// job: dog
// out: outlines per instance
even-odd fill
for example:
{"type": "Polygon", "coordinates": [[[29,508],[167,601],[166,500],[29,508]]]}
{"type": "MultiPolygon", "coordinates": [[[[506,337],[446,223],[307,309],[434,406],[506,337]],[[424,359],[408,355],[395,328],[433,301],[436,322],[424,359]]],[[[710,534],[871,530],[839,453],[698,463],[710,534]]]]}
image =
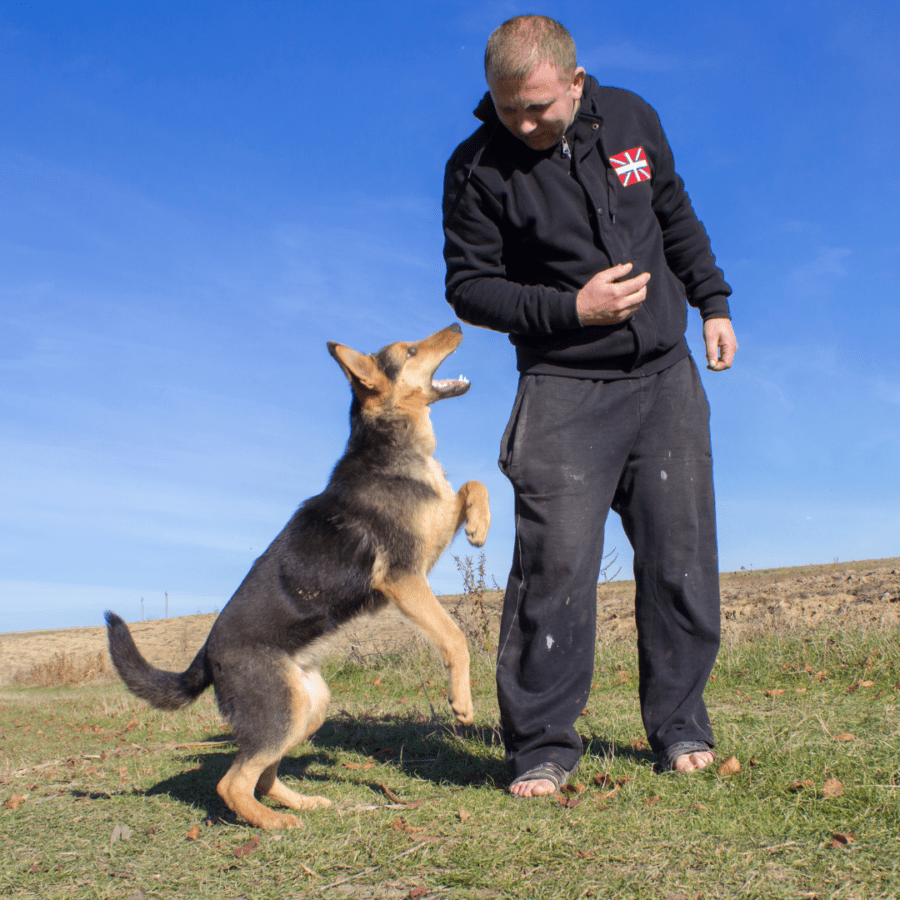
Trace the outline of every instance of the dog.
{"type": "Polygon", "coordinates": [[[238,817],[256,827],[270,830],[301,825],[299,816],[275,811],[256,800],[255,791],[290,811],[330,806],[328,798],[298,794],[278,779],[277,771],[283,756],[314,733],[324,721],[330,693],[319,671],[321,640],[351,618],[393,603],[438,649],[449,675],[449,702],[458,722],[471,725],[474,716],[469,677],[469,653],[465,637],[430,589],[426,576],[462,525],[472,545],[483,546],[490,526],[489,492],[481,482],[471,480],[455,493],[434,456],[436,441],[430,419],[431,403],[464,394],[470,387],[468,379],[434,380],[436,369],[462,342],[462,329],[456,323],[418,342],[390,344],[371,356],[329,341],[328,348],[352,387],[349,441],[323,493],[304,502],[250,571],[214,623],[206,641],[186,671],[179,674],[154,668],[142,657],[124,621],[112,611],[106,613],[110,653],[116,669],[129,690],[158,709],[173,710],[187,705],[211,684],[238,749],[232,765],[217,786],[217,793],[238,817]]]}

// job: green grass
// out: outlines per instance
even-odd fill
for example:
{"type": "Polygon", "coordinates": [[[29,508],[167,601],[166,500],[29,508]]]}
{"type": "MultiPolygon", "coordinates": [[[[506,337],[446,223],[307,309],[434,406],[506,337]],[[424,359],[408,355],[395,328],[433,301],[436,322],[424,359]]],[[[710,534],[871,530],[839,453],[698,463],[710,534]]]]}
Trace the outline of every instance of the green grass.
{"type": "Polygon", "coordinates": [[[723,650],[707,693],[722,759],[733,754],[742,765],[737,774],[657,775],[642,741],[633,647],[623,643],[599,645],[591,703],[580,722],[587,752],[574,781],[585,789],[560,799],[518,800],[507,795],[490,658],[473,653],[476,726],[458,730],[450,720],[443,672],[430,649],[415,643],[402,655],[355,664],[334,662],[325,673],[333,692],[332,715],[316,737],[283,763],[284,779],[301,790],[330,796],[333,808],[304,814],[304,828],[278,834],[245,827],[224,808],[214,790],[233,754],[210,694],[182,713],[157,713],[116,686],[15,689],[0,693],[0,896],[15,898],[315,897],[604,898],[871,898],[900,896],[900,770],[898,759],[900,642],[895,632],[772,635],[723,650]]]}

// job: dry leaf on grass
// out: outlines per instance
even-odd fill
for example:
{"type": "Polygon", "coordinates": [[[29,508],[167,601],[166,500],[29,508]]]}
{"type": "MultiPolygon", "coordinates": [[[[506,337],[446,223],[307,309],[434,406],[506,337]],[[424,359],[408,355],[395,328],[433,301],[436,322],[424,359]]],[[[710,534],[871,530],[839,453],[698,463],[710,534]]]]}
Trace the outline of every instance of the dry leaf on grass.
{"type": "Polygon", "coordinates": [[[855,841],[855,835],[851,833],[841,833],[835,832],[832,836],[832,849],[839,849],[844,848],[855,841]]]}
{"type": "Polygon", "coordinates": [[[717,771],[719,775],[724,776],[735,774],[741,770],[741,765],[738,759],[733,755],[726,758],[722,764],[718,767],[717,771]]]}
{"type": "Polygon", "coordinates": [[[772,698],[782,695],[785,691],[782,689],[767,689],[764,696],[772,698]]]}
{"type": "Polygon", "coordinates": [[[842,733],[834,736],[833,740],[836,742],[851,742],[855,740],[855,735],[848,733],[842,733]]]}
{"type": "Polygon", "coordinates": [[[237,848],[233,852],[235,857],[240,858],[245,858],[251,855],[259,848],[260,838],[258,835],[254,835],[251,839],[237,848]]]}
{"type": "Polygon", "coordinates": [[[195,841],[199,840],[200,832],[201,830],[199,826],[195,825],[187,832],[186,839],[191,841],[195,841]]]}
{"type": "Polygon", "coordinates": [[[397,803],[402,803],[404,802],[383,783],[379,783],[377,786],[392,802],[397,803]]]}
{"type": "Polygon", "coordinates": [[[469,820],[472,816],[472,814],[465,810],[461,808],[458,811],[458,816],[461,822],[465,822],[469,820]]]}
{"type": "Polygon", "coordinates": [[[835,778],[825,780],[823,787],[822,792],[824,798],[830,798],[839,797],[844,794],[844,790],[842,782],[835,778]]]}
{"type": "Polygon", "coordinates": [[[813,779],[807,779],[805,780],[794,780],[789,786],[788,790],[792,792],[797,792],[813,787],[814,783],[813,779]]]}
{"type": "Polygon", "coordinates": [[[110,839],[110,843],[115,843],[119,841],[128,841],[132,836],[132,830],[126,825],[116,824],[112,832],[110,839]]]}
{"type": "Polygon", "coordinates": [[[15,794],[3,803],[5,809],[17,810],[26,802],[26,797],[15,794]]]}

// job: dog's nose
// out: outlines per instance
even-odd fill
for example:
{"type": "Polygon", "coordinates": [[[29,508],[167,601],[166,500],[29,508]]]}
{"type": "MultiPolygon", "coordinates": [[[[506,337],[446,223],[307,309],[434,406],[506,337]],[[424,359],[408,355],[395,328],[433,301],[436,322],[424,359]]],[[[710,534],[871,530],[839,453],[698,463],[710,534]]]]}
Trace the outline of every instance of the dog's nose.
{"type": "Polygon", "coordinates": [[[449,326],[449,329],[455,332],[461,332],[461,327],[458,322],[457,324],[456,322],[449,326]]]}

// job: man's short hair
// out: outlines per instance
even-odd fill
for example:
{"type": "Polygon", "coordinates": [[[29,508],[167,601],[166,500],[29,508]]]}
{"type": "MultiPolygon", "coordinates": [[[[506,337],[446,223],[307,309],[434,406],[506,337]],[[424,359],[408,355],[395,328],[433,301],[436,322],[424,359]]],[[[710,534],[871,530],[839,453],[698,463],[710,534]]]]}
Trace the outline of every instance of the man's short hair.
{"type": "Polygon", "coordinates": [[[498,27],[491,35],[488,41],[485,54],[485,78],[521,80],[528,77],[537,66],[545,62],[553,63],[562,78],[568,78],[574,73],[577,63],[575,43],[569,31],[560,23],[549,17],[534,15],[524,15],[511,18],[498,27]]]}

